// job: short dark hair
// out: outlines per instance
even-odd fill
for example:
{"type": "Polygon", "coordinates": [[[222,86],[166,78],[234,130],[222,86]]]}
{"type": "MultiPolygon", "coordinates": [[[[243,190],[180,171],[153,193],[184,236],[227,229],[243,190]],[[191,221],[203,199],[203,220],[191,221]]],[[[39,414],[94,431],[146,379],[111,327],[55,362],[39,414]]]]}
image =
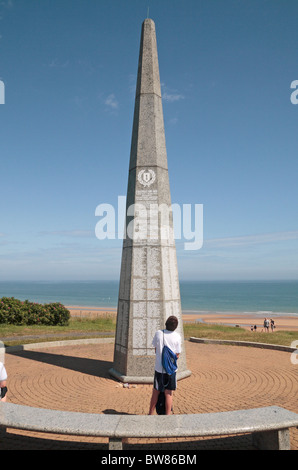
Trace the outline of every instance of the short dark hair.
{"type": "Polygon", "coordinates": [[[178,320],[176,316],[170,316],[166,321],[165,325],[167,330],[172,331],[173,331],[177,328],[178,324],[178,320]]]}

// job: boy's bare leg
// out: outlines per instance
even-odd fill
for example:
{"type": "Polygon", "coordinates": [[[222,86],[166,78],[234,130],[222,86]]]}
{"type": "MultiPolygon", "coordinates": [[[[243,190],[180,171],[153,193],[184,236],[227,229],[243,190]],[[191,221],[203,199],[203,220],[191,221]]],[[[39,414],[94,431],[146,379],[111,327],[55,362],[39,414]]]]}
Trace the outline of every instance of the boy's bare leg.
{"type": "Polygon", "coordinates": [[[155,408],[158,398],[158,396],[160,392],[154,388],[153,389],[150,404],[149,411],[149,415],[153,415],[154,413],[155,408]]]}
{"type": "Polygon", "coordinates": [[[173,391],[171,390],[167,390],[166,388],[165,393],[165,401],[166,415],[170,415],[172,411],[173,393],[173,391]]]}

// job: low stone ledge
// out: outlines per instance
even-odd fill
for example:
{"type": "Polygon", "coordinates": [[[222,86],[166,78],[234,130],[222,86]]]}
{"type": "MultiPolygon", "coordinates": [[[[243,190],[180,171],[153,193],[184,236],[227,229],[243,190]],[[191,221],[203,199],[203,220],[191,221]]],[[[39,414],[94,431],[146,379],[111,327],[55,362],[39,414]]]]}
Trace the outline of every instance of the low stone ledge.
{"type": "Polygon", "coordinates": [[[218,340],[214,339],[202,338],[190,337],[189,340],[191,342],[203,343],[208,344],[215,344],[230,345],[243,346],[254,347],[264,349],[271,349],[281,351],[290,352],[290,353],[294,352],[298,349],[296,348],[289,347],[287,346],[270,344],[244,341],[226,340],[218,340]]]}
{"type": "MultiPolygon", "coordinates": [[[[107,344],[114,343],[115,339],[114,337],[109,337],[105,338],[88,338],[75,340],[47,341],[36,343],[31,343],[12,346],[6,346],[5,349],[6,353],[13,352],[17,352],[25,350],[36,350],[44,348],[59,347],[73,345],[96,344],[101,344],[105,343],[107,344]]],[[[193,342],[211,344],[235,345],[240,346],[245,346],[283,351],[291,353],[297,351],[297,348],[288,347],[288,346],[270,344],[244,341],[226,340],[220,340],[205,338],[190,337],[188,341],[193,342]]],[[[186,371],[182,378],[186,377],[190,375],[190,371],[186,371]]],[[[112,373],[115,371],[111,371],[111,375],[115,375],[112,373]]]]}
{"type": "Polygon", "coordinates": [[[40,432],[86,436],[98,436],[118,439],[129,438],[165,438],[211,436],[228,435],[242,433],[264,433],[285,430],[298,425],[298,414],[277,406],[223,412],[194,414],[182,414],[165,416],[131,415],[112,415],[54,410],[37,408],[9,403],[0,403],[0,427],[19,429],[40,432]]]}
{"type": "Polygon", "coordinates": [[[19,345],[11,346],[6,346],[4,350],[8,353],[13,352],[36,350],[44,348],[59,347],[75,345],[94,344],[114,343],[114,337],[106,338],[89,338],[74,340],[69,340],[47,341],[36,343],[31,343],[19,345]]]}

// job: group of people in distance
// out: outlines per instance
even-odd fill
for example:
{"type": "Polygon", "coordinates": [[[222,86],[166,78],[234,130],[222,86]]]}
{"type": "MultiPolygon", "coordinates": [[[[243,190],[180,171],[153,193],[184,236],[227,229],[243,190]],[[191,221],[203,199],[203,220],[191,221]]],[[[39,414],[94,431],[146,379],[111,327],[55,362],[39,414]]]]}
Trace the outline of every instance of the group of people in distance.
{"type": "MultiPolygon", "coordinates": [[[[273,319],[270,319],[270,322],[268,318],[265,318],[264,320],[263,327],[265,332],[269,332],[269,328],[271,328],[272,333],[273,332],[275,328],[275,323],[273,319]]],[[[253,325],[255,326],[251,326],[251,331],[256,331],[257,329],[257,325],[253,325]]]]}

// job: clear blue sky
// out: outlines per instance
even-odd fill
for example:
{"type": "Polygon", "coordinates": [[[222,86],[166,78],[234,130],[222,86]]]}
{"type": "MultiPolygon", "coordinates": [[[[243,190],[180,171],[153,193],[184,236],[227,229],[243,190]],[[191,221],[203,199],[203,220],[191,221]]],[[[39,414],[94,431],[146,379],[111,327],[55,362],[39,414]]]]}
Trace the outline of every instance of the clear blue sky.
{"type": "Polygon", "coordinates": [[[122,240],[99,241],[95,236],[95,208],[102,203],[117,205],[117,197],[126,193],[141,26],[148,11],[156,26],[172,202],[180,204],[204,204],[204,245],[200,251],[184,251],[184,240],[176,240],[180,279],[298,279],[298,168],[297,149],[298,106],[291,103],[291,82],[298,79],[298,0],[33,0],[0,0],[0,79],[5,83],[5,104],[0,106],[0,280],[119,279],[122,240]]]}

